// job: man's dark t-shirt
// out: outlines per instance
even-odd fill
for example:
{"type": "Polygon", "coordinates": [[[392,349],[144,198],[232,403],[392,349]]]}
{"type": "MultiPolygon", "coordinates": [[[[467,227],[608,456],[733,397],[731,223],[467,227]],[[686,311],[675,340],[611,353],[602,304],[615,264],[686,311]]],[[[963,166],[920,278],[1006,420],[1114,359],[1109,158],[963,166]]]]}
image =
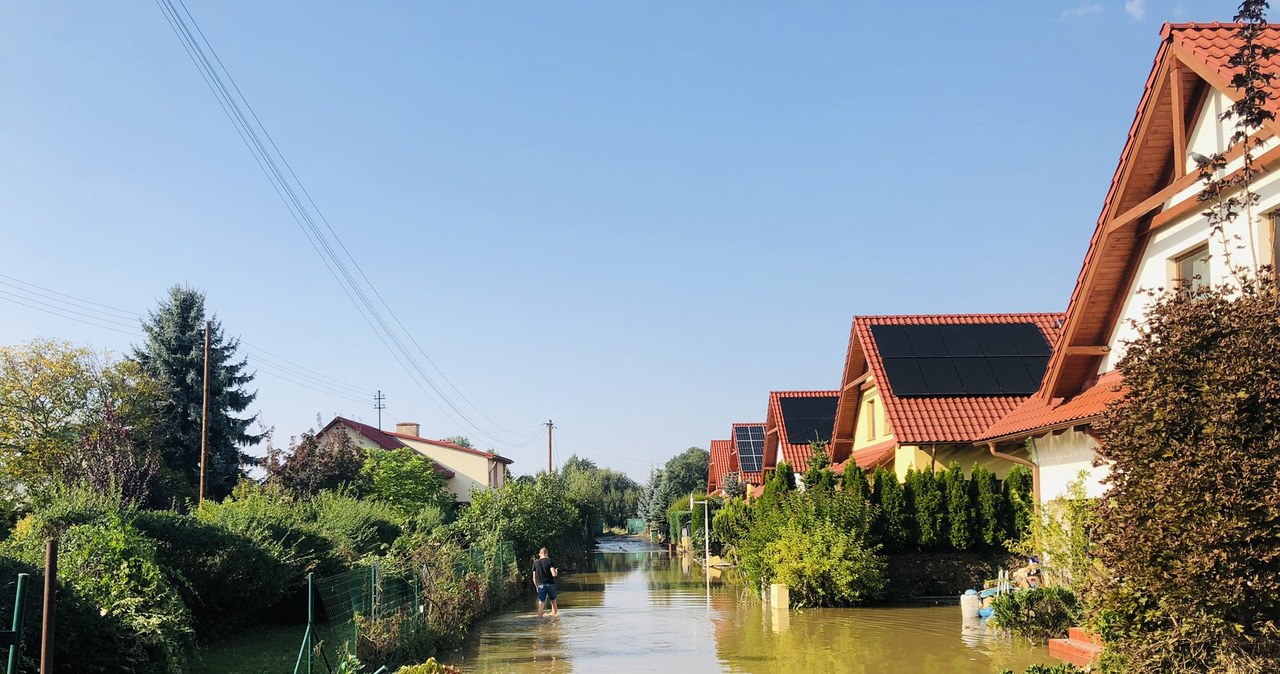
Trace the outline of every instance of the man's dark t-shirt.
{"type": "Polygon", "coordinates": [[[547,584],[555,584],[555,579],[550,570],[557,565],[549,558],[539,558],[534,562],[533,567],[535,578],[535,582],[540,585],[547,584]]]}

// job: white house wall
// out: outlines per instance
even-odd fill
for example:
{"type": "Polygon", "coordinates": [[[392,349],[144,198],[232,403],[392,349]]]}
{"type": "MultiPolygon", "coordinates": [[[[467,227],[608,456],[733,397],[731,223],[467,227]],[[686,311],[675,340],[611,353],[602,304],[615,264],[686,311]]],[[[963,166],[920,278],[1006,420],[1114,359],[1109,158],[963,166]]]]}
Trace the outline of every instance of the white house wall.
{"type": "MultiPolygon", "coordinates": [[[[1152,300],[1141,291],[1169,288],[1171,284],[1172,261],[1207,242],[1209,246],[1210,281],[1214,285],[1231,279],[1226,259],[1228,255],[1234,265],[1269,264],[1270,233],[1266,229],[1267,218],[1262,215],[1280,207],[1280,174],[1274,172],[1254,180],[1254,190],[1259,196],[1259,202],[1253,210],[1254,220],[1252,228],[1243,213],[1224,227],[1225,245],[1222,236],[1213,234],[1207,219],[1199,209],[1159,229],[1150,236],[1140,259],[1134,280],[1123,299],[1123,309],[1108,342],[1111,350],[1102,360],[1098,374],[1112,370],[1125,351],[1125,344],[1138,336],[1134,322],[1141,323],[1152,300]]],[[[1221,151],[1231,131],[1228,123],[1225,129],[1216,121],[1226,99],[1219,94],[1210,97],[1189,144],[1193,151],[1203,154],[1221,151]]],[[[1182,197],[1193,199],[1202,187],[1198,184],[1169,203],[1180,203],[1182,197]]],[[[1268,142],[1268,147],[1276,145],[1273,139],[1268,142]]],[[[1255,151],[1255,155],[1263,153],[1264,149],[1255,151]]]]}
{"type": "Polygon", "coordinates": [[[469,502],[472,490],[484,490],[489,488],[490,460],[486,457],[458,451],[426,443],[400,438],[400,440],[422,455],[453,471],[455,475],[448,483],[448,488],[460,502],[469,502]]]}
{"type": "Polygon", "coordinates": [[[1094,467],[1092,463],[1099,445],[1093,438],[1072,428],[1060,434],[1051,434],[1033,439],[1033,457],[1039,467],[1041,500],[1042,504],[1067,494],[1069,485],[1079,479],[1081,472],[1085,473],[1086,495],[1092,498],[1101,497],[1106,487],[1100,482],[1110,472],[1107,466],[1094,467]]]}

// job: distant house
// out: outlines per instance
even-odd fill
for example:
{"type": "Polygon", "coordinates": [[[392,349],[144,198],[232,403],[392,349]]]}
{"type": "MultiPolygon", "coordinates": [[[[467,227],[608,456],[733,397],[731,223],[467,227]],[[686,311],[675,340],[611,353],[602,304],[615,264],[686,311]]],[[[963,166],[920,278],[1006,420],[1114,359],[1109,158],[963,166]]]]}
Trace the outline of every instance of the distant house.
{"type": "Polygon", "coordinates": [[[796,473],[806,471],[812,450],[809,443],[817,441],[825,444],[831,442],[839,392],[832,390],[815,391],[774,391],[770,393],[766,420],[763,464],[765,473],[770,473],[784,460],[796,473]]]}
{"type": "Polygon", "coordinates": [[[714,494],[720,491],[723,487],[724,476],[731,474],[737,474],[741,472],[736,456],[733,451],[733,444],[731,440],[711,440],[710,445],[710,459],[708,467],[707,493],[714,494]]]}
{"type": "Polygon", "coordinates": [[[765,428],[765,423],[735,423],[731,425],[730,446],[729,450],[733,461],[739,466],[743,483],[752,486],[761,486],[764,480],[763,463],[765,428]]]}
{"type": "Polygon", "coordinates": [[[865,469],[889,465],[902,479],[910,469],[943,469],[955,460],[967,470],[975,464],[983,465],[1003,478],[1017,462],[1027,462],[1024,451],[1012,447],[1008,456],[996,456],[973,443],[997,420],[1010,413],[1037,391],[1059,333],[1063,313],[1031,313],[1023,314],[993,314],[862,316],[854,318],[835,417],[830,454],[837,471],[850,459],[865,469]]]}
{"type": "Polygon", "coordinates": [[[358,446],[367,449],[378,448],[388,450],[409,448],[430,459],[448,480],[448,488],[459,502],[469,502],[472,490],[499,488],[504,484],[508,465],[513,461],[494,453],[461,446],[453,443],[420,437],[420,426],[416,423],[397,423],[395,432],[383,431],[372,426],[337,416],[318,435],[339,432],[347,433],[358,446]]]}
{"type": "MultiPolygon", "coordinates": [[[[1221,120],[1222,113],[1241,94],[1230,85],[1235,70],[1227,61],[1242,45],[1238,24],[1165,24],[1156,56],[1070,300],[1061,333],[1039,392],[987,427],[977,440],[996,448],[1019,447],[1031,439],[1041,502],[1060,496],[1082,470],[1087,474],[1086,487],[1090,496],[1101,496],[1107,467],[1092,465],[1106,453],[1091,434],[1092,424],[1125,392],[1116,365],[1146,310],[1150,298],[1137,291],[1166,288],[1182,283],[1207,286],[1233,282],[1228,263],[1255,268],[1280,262],[1280,173],[1274,169],[1280,160],[1280,121],[1268,120],[1252,139],[1263,143],[1255,152],[1255,220],[1250,223],[1243,213],[1216,235],[1203,212],[1209,207],[1196,199],[1200,188],[1195,157],[1225,152],[1227,174],[1241,172],[1241,147],[1226,148],[1235,119],[1221,120]]],[[[1280,25],[1271,24],[1258,33],[1257,44],[1280,48],[1280,25]]],[[[1270,97],[1269,107],[1280,114],[1280,100],[1270,97]]],[[[1274,59],[1264,67],[1273,72],[1279,64],[1274,59]]]]}

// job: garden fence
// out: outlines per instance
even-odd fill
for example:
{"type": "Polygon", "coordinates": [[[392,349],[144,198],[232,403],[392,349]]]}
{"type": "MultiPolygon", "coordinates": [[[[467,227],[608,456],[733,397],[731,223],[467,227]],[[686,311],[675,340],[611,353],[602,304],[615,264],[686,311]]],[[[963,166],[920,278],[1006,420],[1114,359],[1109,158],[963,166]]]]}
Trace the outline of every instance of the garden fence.
{"type": "MultiPolygon", "coordinates": [[[[379,560],[367,566],[357,567],[329,577],[315,579],[312,598],[318,600],[324,625],[312,623],[300,654],[295,672],[312,671],[312,658],[319,658],[330,671],[344,648],[375,664],[392,659],[398,646],[412,642],[430,627],[422,590],[422,582],[432,583],[426,568],[419,574],[400,575],[388,572],[386,563],[379,560]]],[[[471,574],[486,579],[491,587],[500,592],[515,566],[515,550],[511,541],[503,541],[490,550],[475,545],[443,566],[453,581],[459,581],[471,574]]]]}

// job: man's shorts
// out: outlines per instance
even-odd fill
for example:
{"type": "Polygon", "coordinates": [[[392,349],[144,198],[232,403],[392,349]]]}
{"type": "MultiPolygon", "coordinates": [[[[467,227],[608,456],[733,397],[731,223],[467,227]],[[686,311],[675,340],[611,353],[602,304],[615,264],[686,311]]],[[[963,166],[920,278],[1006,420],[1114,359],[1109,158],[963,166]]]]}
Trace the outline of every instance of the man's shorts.
{"type": "Polygon", "coordinates": [[[557,590],[555,584],[541,584],[537,586],[537,597],[539,602],[543,602],[548,599],[553,600],[557,600],[557,590]]]}

